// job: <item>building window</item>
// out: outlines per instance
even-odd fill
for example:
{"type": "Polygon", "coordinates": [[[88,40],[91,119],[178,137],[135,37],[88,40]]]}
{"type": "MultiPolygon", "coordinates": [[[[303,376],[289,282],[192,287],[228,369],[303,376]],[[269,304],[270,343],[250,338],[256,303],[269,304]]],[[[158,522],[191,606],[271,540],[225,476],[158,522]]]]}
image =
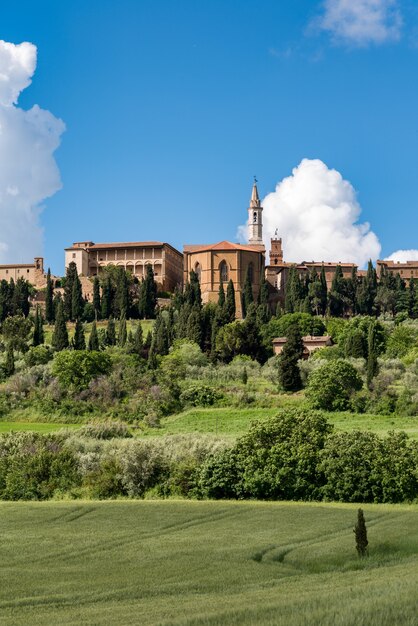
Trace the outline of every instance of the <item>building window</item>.
{"type": "Polygon", "coordinates": [[[220,277],[220,281],[224,283],[228,282],[229,278],[228,266],[226,262],[222,261],[219,267],[220,277]]]}
{"type": "Polygon", "coordinates": [[[76,258],[76,252],[75,254],[73,251],[72,256],[73,259],[76,258]]]}
{"type": "Polygon", "coordinates": [[[199,263],[198,262],[195,264],[194,271],[196,273],[199,283],[201,282],[201,267],[199,263]]]}
{"type": "Polygon", "coordinates": [[[27,269],[27,273],[31,272],[29,271],[31,270],[27,269]]]}
{"type": "Polygon", "coordinates": [[[278,260],[277,257],[274,261],[274,264],[277,265],[278,264],[278,260]]]}
{"type": "Polygon", "coordinates": [[[253,215],[253,223],[256,224],[257,222],[257,212],[254,212],[253,215]]]}
{"type": "Polygon", "coordinates": [[[6,274],[10,273],[8,272],[10,271],[6,269],[6,274]]]}

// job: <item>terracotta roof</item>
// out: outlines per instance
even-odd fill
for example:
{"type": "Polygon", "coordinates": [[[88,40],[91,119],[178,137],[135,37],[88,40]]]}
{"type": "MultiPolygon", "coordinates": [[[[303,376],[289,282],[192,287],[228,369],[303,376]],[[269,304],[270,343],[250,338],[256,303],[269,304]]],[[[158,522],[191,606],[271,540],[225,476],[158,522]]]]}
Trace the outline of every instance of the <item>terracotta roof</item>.
{"type": "MultiPolygon", "coordinates": [[[[304,336],[303,338],[302,336],[302,341],[306,344],[320,342],[327,342],[333,339],[332,338],[331,336],[304,336]]],[[[273,339],[273,343],[285,343],[287,342],[287,338],[285,337],[279,337],[273,339]]]]}
{"type": "Polygon", "coordinates": [[[402,262],[390,260],[378,260],[377,263],[386,265],[389,267],[396,267],[394,268],[401,267],[417,267],[418,265],[418,260],[413,260],[402,262]]]}
{"type": "Polygon", "coordinates": [[[320,266],[324,265],[324,267],[332,267],[336,266],[347,267],[357,267],[357,265],[352,263],[348,263],[337,261],[339,262],[333,262],[313,261],[304,261],[299,265],[304,265],[309,266],[311,265],[320,266]]]}
{"type": "Polygon", "coordinates": [[[4,269],[21,268],[26,268],[35,267],[35,264],[33,263],[29,263],[25,264],[4,264],[0,265],[0,269],[4,269]]]}
{"type": "Polygon", "coordinates": [[[154,247],[163,246],[164,244],[163,242],[153,241],[149,241],[147,242],[130,242],[102,243],[94,244],[91,246],[89,246],[89,249],[96,249],[117,248],[140,247],[154,247]]]}
{"type": "Polygon", "coordinates": [[[237,250],[255,252],[259,252],[261,246],[257,246],[243,245],[230,242],[225,240],[215,244],[197,245],[184,245],[184,252],[192,252],[217,251],[217,250],[222,251],[237,250]]]}

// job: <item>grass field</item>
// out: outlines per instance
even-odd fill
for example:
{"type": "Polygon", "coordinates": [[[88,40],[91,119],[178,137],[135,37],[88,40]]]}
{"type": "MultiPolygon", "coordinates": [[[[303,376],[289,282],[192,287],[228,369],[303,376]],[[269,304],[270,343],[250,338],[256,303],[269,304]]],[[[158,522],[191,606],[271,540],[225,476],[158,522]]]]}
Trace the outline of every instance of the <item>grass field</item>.
{"type": "Polygon", "coordinates": [[[352,529],[356,516],[356,505],[314,505],[294,503],[260,503],[159,501],[0,503],[2,584],[0,588],[1,625],[100,624],[240,625],[381,626],[417,625],[418,608],[418,506],[394,506],[372,505],[364,507],[369,531],[370,556],[362,561],[357,558],[352,529]]]}
{"type": "Polygon", "coordinates": [[[63,428],[74,429],[82,426],[79,424],[51,423],[34,422],[36,423],[26,422],[14,422],[0,421],[0,433],[14,431],[30,431],[43,433],[47,433],[55,431],[63,428]]]}

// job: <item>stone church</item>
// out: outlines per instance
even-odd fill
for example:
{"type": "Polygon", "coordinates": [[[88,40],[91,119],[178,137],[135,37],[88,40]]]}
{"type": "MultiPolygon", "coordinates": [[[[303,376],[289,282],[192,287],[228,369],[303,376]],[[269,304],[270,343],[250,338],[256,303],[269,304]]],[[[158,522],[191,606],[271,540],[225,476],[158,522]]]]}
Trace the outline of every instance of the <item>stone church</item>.
{"type": "Polygon", "coordinates": [[[265,250],[262,234],[262,215],[263,209],[260,202],[256,181],[255,181],[252,189],[252,193],[248,210],[248,243],[243,245],[226,241],[222,241],[214,244],[184,245],[184,283],[189,279],[189,273],[193,270],[197,274],[201,286],[202,298],[203,303],[214,302],[218,301],[220,283],[222,282],[226,291],[228,281],[232,280],[235,288],[236,308],[236,318],[242,318],[242,294],[247,274],[250,278],[253,288],[254,300],[258,297],[261,279],[265,269],[265,250]]]}

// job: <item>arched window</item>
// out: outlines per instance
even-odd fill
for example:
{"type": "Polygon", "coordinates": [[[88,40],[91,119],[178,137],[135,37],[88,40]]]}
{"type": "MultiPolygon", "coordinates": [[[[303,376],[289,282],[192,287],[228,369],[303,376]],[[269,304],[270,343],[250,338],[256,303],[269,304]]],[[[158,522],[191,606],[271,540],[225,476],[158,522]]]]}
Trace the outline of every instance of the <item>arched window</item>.
{"type": "Polygon", "coordinates": [[[275,265],[279,264],[278,263],[278,261],[277,257],[274,261],[275,265]]]}
{"type": "Polygon", "coordinates": [[[228,266],[226,262],[222,261],[219,267],[220,277],[220,281],[224,283],[228,282],[229,278],[228,266]]]}
{"type": "Polygon", "coordinates": [[[256,224],[257,222],[257,212],[253,212],[253,223],[256,224]]]}
{"type": "Polygon", "coordinates": [[[251,284],[253,283],[253,276],[254,272],[253,269],[253,265],[251,262],[248,266],[247,272],[248,278],[251,284]]]}
{"type": "Polygon", "coordinates": [[[194,272],[196,273],[199,283],[201,282],[201,267],[199,263],[197,261],[194,268],[194,272]]]}

